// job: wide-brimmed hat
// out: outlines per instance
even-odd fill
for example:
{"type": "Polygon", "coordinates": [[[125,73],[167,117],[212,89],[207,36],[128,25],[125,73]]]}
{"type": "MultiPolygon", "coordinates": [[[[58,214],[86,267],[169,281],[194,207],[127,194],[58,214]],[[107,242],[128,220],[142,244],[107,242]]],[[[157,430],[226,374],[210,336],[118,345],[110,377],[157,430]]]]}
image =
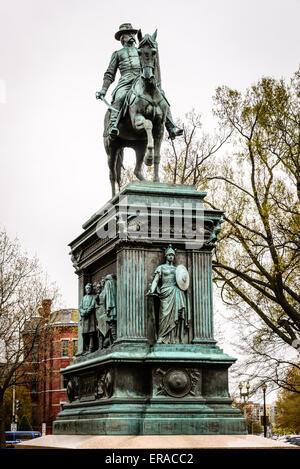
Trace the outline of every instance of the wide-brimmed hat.
{"type": "Polygon", "coordinates": [[[119,28],[119,31],[116,32],[115,37],[118,40],[120,40],[120,37],[123,35],[121,34],[132,33],[136,34],[138,30],[133,28],[131,24],[129,23],[123,23],[125,24],[121,24],[119,28]]]}

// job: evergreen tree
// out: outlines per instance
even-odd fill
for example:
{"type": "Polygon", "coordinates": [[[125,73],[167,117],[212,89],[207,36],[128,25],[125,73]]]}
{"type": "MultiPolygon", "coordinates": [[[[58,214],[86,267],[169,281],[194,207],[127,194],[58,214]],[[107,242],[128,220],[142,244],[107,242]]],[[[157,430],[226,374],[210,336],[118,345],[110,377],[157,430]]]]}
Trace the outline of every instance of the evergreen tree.
{"type": "Polygon", "coordinates": [[[32,428],[28,419],[26,415],[23,415],[22,417],[19,425],[18,428],[19,431],[32,431],[32,428]]]}

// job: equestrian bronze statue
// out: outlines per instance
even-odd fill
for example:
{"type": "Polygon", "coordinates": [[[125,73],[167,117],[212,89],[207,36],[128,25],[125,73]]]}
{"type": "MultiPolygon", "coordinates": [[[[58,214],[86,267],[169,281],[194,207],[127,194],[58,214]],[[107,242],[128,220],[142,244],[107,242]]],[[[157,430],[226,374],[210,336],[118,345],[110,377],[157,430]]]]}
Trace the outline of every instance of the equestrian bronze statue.
{"type": "Polygon", "coordinates": [[[177,136],[182,135],[183,131],[176,126],[171,115],[170,106],[161,87],[159,57],[156,39],[157,31],[152,35],[147,34],[143,36],[140,30],[133,29],[131,24],[123,24],[115,35],[116,39],[121,41],[123,48],[113,53],[109,66],[104,75],[103,85],[101,91],[96,93],[96,98],[104,101],[108,107],[104,122],[104,144],[107,155],[113,196],[116,190],[116,182],[120,188],[123,157],[123,151],[125,147],[135,149],[136,163],[134,173],[139,180],[144,180],[142,168],[143,163],[149,166],[154,165],[154,181],[159,182],[159,176],[160,149],[165,126],[169,134],[169,138],[173,139],[177,136]],[[114,80],[119,69],[121,76],[117,85],[112,94],[112,104],[107,103],[105,96],[109,87],[114,80]],[[138,48],[135,47],[135,36],[137,32],[139,43],[138,48]]]}

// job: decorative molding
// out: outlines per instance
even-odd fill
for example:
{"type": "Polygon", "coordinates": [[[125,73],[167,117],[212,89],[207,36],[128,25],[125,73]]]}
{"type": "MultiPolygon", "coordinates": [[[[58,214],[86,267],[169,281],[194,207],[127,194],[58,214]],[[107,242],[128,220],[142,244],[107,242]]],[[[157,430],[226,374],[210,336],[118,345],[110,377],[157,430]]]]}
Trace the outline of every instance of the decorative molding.
{"type": "Polygon", "coordinates": [[[158,379],[155,388],[155,394],[169,396],[179,398],[183,397],[189,394],[195,396],[200,394],[198,390],[201,378],[201,372],[197,369],[176,368],[172,368],[165,370],[157,368],[154,373],[158,379]]]}
{"type": "Polygon", "coordinates": [[[110,369],[106,369],[98,376],[97,383],[96,394],[96,398],[109,398],[112,396],[114,387],[113,371],[110,369]]]}
{"type": "Polygon", "coordinates": [[[212,286],[211,252],[192,252],[193,266],[193,300],[194,322],[194,334],[193,343],[208,339],[213,341],[213,309],[212,286]]]}

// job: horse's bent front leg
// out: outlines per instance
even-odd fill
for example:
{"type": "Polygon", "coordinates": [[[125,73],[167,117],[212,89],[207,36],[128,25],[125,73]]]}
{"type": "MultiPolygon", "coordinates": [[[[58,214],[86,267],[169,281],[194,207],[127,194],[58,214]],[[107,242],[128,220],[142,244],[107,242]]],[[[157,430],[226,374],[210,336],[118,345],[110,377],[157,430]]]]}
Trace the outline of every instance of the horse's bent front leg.
{"type": "Polygon", "coordinates": [[[140,130],[144,129],[146,133],[147,137],[147,147],[144,158],[144,162],[147,166],[151,166],[153,164],[154,152],[154,142],[152,132],[152,126],[153,128],[152,122],[140,114],[136,114],[134,121],[134,126],[136,130],[140,130]]]}

